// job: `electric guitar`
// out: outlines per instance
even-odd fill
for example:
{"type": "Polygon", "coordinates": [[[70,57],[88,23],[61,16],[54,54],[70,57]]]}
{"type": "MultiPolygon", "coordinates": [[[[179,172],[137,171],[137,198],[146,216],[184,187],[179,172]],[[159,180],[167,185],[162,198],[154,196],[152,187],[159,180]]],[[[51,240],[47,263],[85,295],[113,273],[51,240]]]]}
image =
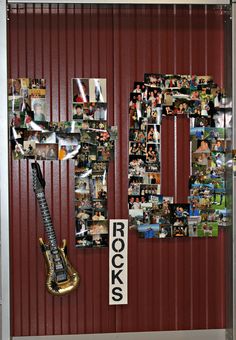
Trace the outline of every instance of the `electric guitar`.
{"type": "Polygon", "coordinates": [[[48,292],[54,295],[63,295],[69,293],[77,287],[79,283],[79,278],[78,274],[74,269],[69,262],[67,258],[67,251],[66,240],[64,240],[61,248],[58,247],[54,228],[52,222],[48,206],[45,195],[44,189],[46,184],[41,171],[39,164],[36,162],[30,164],[32,168],[33,185],[33,189],[36,195],[40,208],[43,220],[45,230],[48,240],[48,244],[45,244],[42,238],[38,239],[46,262],[47,270],[47,274],[46,285],[48,292]]]}

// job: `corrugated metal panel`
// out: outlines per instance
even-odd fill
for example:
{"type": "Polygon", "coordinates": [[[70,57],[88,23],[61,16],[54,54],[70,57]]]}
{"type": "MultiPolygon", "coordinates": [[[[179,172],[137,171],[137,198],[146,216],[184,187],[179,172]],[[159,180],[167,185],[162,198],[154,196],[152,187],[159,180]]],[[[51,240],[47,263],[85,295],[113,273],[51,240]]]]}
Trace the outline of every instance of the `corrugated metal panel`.
{"type": "MultiPolygon", "coordinates": [[[[108,305],[108,249],[93,249],[79,250],[74,248],[73,201],[73,162],[43,162],[43,168],[47,182],[46,193],[59,240],[66,237],[69,244],[69,257],[81,276],[81,286],[69,296],[60,298],[51,296],[44,290],[44,260],[40,253],[37,238],[44,234],[41,219],[32,189],[30,167],[27,161],[11,161],[11,258],[12,336],[110,332],[220,328],[226,327],[226,284],[224,243],[228,236],[222,231],[217,239],[140,240],[135,232],[130,232],[129,245],[129,305],[116,307],[108,305]]],[[[224,75],[224,13],[220,7],[186,6],[76,5],[11,5],[9,15],[9,77],[47,78],[47,101],[51,118],[56,121],[69,119],[71,92],[71,77],[105,77],[108,82],[109,123],[118,125],[119,131],[115,161],[109,169],[109,218],[127,218],[128,110],[129,93],[135,80],[142,80],[145,72],[211,74],[219,85],[223,85],[224,75]]],[[[177,121],[177,153],[178,157],[177,198],[186,202],[187,182],[183,180],[189,175],[189,129],[187,119],[177,121]]],[[[163,190],[166,195],[174,195],[174,122],[166,119],[162,131],[162,168],[163,190]]]]}

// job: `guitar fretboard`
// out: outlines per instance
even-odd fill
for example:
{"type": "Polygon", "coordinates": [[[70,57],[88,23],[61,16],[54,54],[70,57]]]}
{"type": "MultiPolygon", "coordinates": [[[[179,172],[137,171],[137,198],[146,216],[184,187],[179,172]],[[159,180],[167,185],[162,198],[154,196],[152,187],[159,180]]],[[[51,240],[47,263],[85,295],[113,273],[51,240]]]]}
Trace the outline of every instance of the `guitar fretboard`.
{"type": "Polygon", "coordinates": [[[42,216],[44,225],[45,231],[46,232],[52,254],[57,254],[58,252],[57,247],[58,249],[56,237],[51,218],[50,213],[47,202],[46,200],[44,191],[42,191],[36,193],[37,200],[38,200],[42,216]]]}
{"type": "Polygon", "coordinates": [[[44,190],[45,182],[41,173],[40,167],[34,163],[32,164],[33,182],[33,188],[35,192],[40,208],[41,213],[43,220],[45,231],[47,235],[51,257],[50,261],[52,260],[54,265],[54,269],[55,277],[57,282],[62,282],[67,280],[67,275],[66,271],[64,267],[64,263],[59,251],[57,243],[56,236],[52,222],[50,213],[46,199],[44,190]]]}
{"type": "Polygon", "coordinates": [[[55,268],[58,281],[62,281],[66,279],[66,274],[64,270],[64,268],[58,249],[56,237],[51,218],[50,213],[47,202],[46,200],[44,190],[36,192],[37,201],[38,200],[41,212],[43,218],[44,226],[47,236],[49,243],[50,252],[51,252],[55,268]]]}

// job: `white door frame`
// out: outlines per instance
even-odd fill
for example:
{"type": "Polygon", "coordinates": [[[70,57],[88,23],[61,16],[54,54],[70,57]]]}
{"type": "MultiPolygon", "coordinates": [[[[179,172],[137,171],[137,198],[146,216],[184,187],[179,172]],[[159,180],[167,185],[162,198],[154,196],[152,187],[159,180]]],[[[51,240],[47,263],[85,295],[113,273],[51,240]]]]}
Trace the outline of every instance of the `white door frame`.
{"type": "MultiPolygon", "coordinates": [[[[116,0],[64,0],[60,1],[56,0],[0,0],[0,86],[1,90],[0,95],[0,138],[1,142],[0,163],[0,229],[1,251],[1,290],[3,293],[0,297],[0,304],[2,301],[2,328],[1,335],[3,340],[10,340],[10,251],[10,240],[9,219],[10,215],[9,200],[9,179],[8,146],[8,117],[7,94],[7,80],[8,76],[7,71],[7,3],[70,3],[75,4],[84,3],[123,4],[127,3],[138,4],[198,4],[225,5],[230,4],[230,0],[192,0],[188,1],[184,0],[116,0]]],[[[233,94],[236,89],[236,65],[236,19],[236,0],[233,0],[232,9],[232,17],[233,23],[232,27],[233,41],[233,54],[232,58],[233,66],[233,94]]],[[[236,310],[236,251],[234,247],[233,254],[233,298],[234,304],[233,319],[235,322],[236,310]]],[[[234,339],[236,339],[236,326],[234,321],[233,326],[234,339]]],[[[233,95],[233,109],[236,108],[236,96],[233,95]]],[[[234,142],[233,147],[236,148],[236,134],[234,134],[234,142]]],[[[236,239],[236,228],[234,228],[234,242],[236,239]]],[[[234,211],[236,211],[236,201],[234,198],[234,211]]],[[[236,179],[234,185],[234,192],[236,192],[236,179]]],[[[236,124],[234,121],[234,128],[236,128],[236,124]]],[[[41,339],[45,337],[36,337],[41,339]]],[[[52,339],[51,337],[46,337],[52,339]]]]}

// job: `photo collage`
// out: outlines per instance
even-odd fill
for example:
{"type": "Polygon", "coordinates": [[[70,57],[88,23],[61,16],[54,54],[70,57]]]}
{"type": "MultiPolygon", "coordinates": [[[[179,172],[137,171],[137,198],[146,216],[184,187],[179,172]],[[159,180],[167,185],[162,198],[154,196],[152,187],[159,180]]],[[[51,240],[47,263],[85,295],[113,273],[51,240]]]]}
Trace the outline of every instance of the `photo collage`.
{"type": "Polygon", "coordinates": [[[73,159],[75,164],[74,176],[75,180],[75,231],[76,247],[80,248],[89,247],[101,247],[108,246],[107,192],[107,176],[109,161],[113,159],[114,143],[117,137],[117,130],[116,126],[108,127],[107,118],[107,104],[106,79],[72,79],[71,120],[63,122],[51,122],[46,120],[46,114],[43,120],[36,120],[36,99],[41,100],[46,93],[45,80],[39,79],[33,80],[22,78],[9,81],[9,95],[10,137],[12,148],[12,155],[14,160],[28,159],[45,160],[64,160],[73,159]],[[23,108],[20,103],[28,102],[23,108]],[[28,115],[32,118],[29,122],[26,118],[28,115]]]}
{"type": "Polygon", "coordinates": [[[27,128],[34,124],[34,122],[44,122],[49,120],[48,118],[46,106],[46,79],[40,79],[18,78],[16,79],[8,79],[8,110],[9,114],[10,126],[17,128],[27,128]]]}
{"type": "Polygon", "coordinates": [[[76,247],[80,248],[91,247],[108,247],[108,231],[107,194],[107,177],[109,161],[113,158],[114,140],[116,139],[117,131],[115,127],[108,128],[107,117],[107,100],[106,79],[84,79],[74,78],[72,81],[72,103],[73,121],[83,126],[80,136],[80,149],[75,161],[75,208],[76,230],[76,247]]]}
{"type": "Polygon", "coordinates": [[[231,117],[227,114],[224,104],[224,90],[215,84],[211,76],[146,74],[143,82],[136,82],[130,95],[129,110],[129,161],[128,178],[129,182],[128,191],[129,224],[131,229],[137,229],[141,238],[192,237],[218,237],[218,227],[229,225],[229,216],[225,202],[225,154],[229,147],[229,142],[226,137],[226,129],[231,123],[231,117]],[[161,194],[161,123],[163,118],[168,116],[185,117],[189,118],[190,134],[190,145],[192,152],[192,169],[189,184],[190,191],[186,203],[180,202],[174,202],[174,197],[166,197],[161,194]]]}

